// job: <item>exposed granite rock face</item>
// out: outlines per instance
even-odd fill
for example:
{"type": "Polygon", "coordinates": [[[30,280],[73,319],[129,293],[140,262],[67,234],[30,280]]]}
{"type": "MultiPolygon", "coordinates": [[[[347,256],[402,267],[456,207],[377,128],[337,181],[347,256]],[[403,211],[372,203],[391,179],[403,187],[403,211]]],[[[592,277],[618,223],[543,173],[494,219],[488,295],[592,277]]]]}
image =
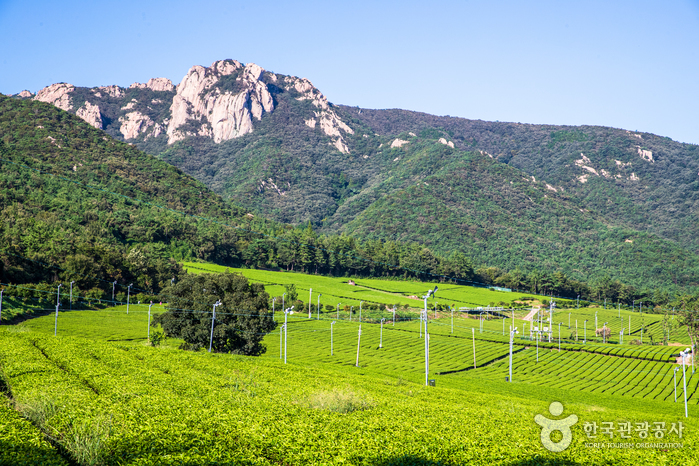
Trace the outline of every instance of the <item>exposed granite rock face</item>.
{"type": "Polygon", "coordinates": [[[75,87],[73,85],[65,83],[57,83],[40,90],[34,98],[36,100],[49,103],[63,110],[69,111],[73,108],[69,94],[74,91],[75,87]]]}
{"type": "Polygon", "coordinates": [[[169,79],[165,78],[151,78],[146,84],[140,83],[134,83],[129,86],[131,88],[150,89],[154,91],[172,91],[176,88],[169,79]]]}
{"type": "Polygon", "coordinates": [[[252,118],[260,120],[263,114],[274,110],[273,98],[266,85],[260,79],[264,69],[254,64],[243,65],[235,60],[216,61],[208,68],[193,66],[179,85],[170,109],[172,117],[167,130],[169,144],[194,134],[178,129],[190,120],[202,123],[197,134],[213,138],[216,143],[241,136],[253,131],[252,118]],[[222,78],[236,73],[235,83],[240,92],[223,91],[216,85],[222,78]]]}
{"type": "Polygon", "coordinates": [[[133,83],[127,89],[112,85],[89,89],[87,97],[84,88],[74,94],[76,87],[64,83],[54,84],[41,90],[34,98],[74,113],[95,127],[114,132],[117,128],[126,141],[142,137],[146,139],[166,133],[168,145],[191,136],[202,136],[211,138],[217,143],[239,137],[254,131],[254,121],[260,121],[265,113],[272,113],[276,107],[272,92],[290,92],[300,101],[309,100],[315,110],[303,116],[305,125],[312,129],[318,129],[331,138],[330,145],[345,153],[349,153],[349,148],[343,136],[355,132],[344,123],[322,93],[307,79],[274,74],[253,63],[243,64],[234,60],[220,60],[207,67],[193,66],[176,87],[167,78],[154,78],[145,83],[133,83]]]}
{"type": "Polygon", "coordinates": [[[154,122],[146,115],[144,115],[137,111],[127,113],[127,114],[119,118],[119,122],[121,122],[121,126],[120,130],[123,135],[125,140],[133,139],[137,137],[142,133],[147,131],[152,126],[154,126],[154,122]]]}
{"type": "MultiPolygon", "coordinates": [[[[452,141],[448,141],[444,138],[439,138],[438,142],[442,144],[447,145],[452,148],[454,148],[455,147],[453,142],[452,141]]],[[[411,132],[410,134],[414,136],[413,132],[412,134],[411,132]]]]}
{"type": "Polygon", "coordinates": [[[85,104],[77,110],[76,115],[84,120],[94,127],[99,129],[103,129],[103,124],[99,108],[97,105],[92,104],[89,102],[85,102],[85,104]]]}
{"type": "Polygon", "coordinates": [[[92,91],[96,93],[101,91],[108,95],[115,98],[119,98],[124,96],[124,90],[118,86],[114,85],[108,86],[100,86],[92,91]]]}
{"type": "Polygon", "coordinates": [[[324,95],[316,88],[312,84],[307,78],[285,77],[285,88],[289,90],[293,89],[302,95],[296,100],[309,100],[319,110],[314,112],[315,118],[304,121],[306,125],[313,128],[319,123],[320,129],[327,135],[335,139],[331,144],[335,146],[340,152],[349,153],[349,149],[342,135],[341,130],[350,134],[354,134],[354,131],[340,119],[334,110],[332,109],[324,95]]]}
{"type": "Polygon", "coordinates": [[[22,90],[18,95],[19,97],[24,98],[28,98],[33,96],[33,95],[30,91],[26,90],[22,90]]]}

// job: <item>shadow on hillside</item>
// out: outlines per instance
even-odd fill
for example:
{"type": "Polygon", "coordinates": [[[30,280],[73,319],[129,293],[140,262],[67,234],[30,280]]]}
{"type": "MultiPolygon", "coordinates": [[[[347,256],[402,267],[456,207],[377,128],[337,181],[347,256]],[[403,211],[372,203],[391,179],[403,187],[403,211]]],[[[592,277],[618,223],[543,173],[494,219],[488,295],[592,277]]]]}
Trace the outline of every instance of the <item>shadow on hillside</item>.
{"type": "Polygon", "coordinates": [[[23,444],[19,446],[17,442],[8,442],[0,439],[0,465],[42,465],[46,464],[57,465],[75,465],[72,461],[61,455],[59,451],[46,444],[40,446],[23,444]]]}
{"type": "MultiPolygon", "coordinates": [[[[434,461],[425,459],[412,455],[407,455],[379,461],[370,464],[374,466],[445,466],[459,463],[434,461]]],[[[496,463],[511,466],[581,466],[585,463],[580,463],[563,458],[547,458],[535,456],[531,458],[508,462],[496,463]]],[[[462,463],[464,464],[496,464],[488,461],[484,463],[474,462],[462,463]]]]}
{"type": "Polygon", "coordinates": [[[444,463],[428,460],[411,455],[405,455],[407,456],[402,456],[379,461],[371,464],[377,466],[434,466],[443,465],[444,463]]]}

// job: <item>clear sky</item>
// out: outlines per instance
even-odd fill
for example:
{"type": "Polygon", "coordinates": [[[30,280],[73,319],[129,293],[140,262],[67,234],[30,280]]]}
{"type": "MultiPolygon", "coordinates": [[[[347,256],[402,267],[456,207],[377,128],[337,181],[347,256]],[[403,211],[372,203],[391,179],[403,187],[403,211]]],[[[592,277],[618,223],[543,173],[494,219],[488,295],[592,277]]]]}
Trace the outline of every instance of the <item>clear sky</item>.
{"type": "Polygon", "coordinates": [[[0,0],[0,92],[11,95],[25,89],[35,92],[55,82],[67,82],[78,86],[125,85],[165,76],[177,84],[193,64],[209,65],[217,59],[232,58],[244,63],[253,62],[270,71],[309,78],[333,103],[372,108],[399,108],[474,119],[556,124],[594,124],[650,132],[699,145],[699,0],[631,1],[509,1],[505,0],[359,1],[182,1],[176,0],[64,1],[0,0]]]}

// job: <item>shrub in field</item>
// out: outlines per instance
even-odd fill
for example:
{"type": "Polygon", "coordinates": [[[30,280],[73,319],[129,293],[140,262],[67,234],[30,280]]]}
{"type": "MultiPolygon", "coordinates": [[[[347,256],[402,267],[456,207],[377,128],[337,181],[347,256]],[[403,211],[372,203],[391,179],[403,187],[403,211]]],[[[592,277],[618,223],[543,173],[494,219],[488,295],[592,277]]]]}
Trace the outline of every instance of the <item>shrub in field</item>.
{"type": "Polygon", "coordinates": [[[324,391],[318,392],[310,396],[309,401],[310,408],[325,410],[340,413],[348,413],[353,411],[370,409],[372,405],[371,401],[365,397],[357,394],[350,390],[336,391],[324,391]]]}
{"type": "Polygon", "coordinates": [[[213,319],[213,327],[212,351],[256,356],[264,353],[265,349],[261,342],[265,334],[277,327],[268,308],[269,297],[260,283],[251,284],[241,275],[225,273],[216,274],[188,275],[168,290],[171,297],[166,312],[156,317],[153,322],[161,324],[166,335],[184,339],[187,349],[197,350],[209,347],[213,319]],[[220,301],[221,305],[217,307],[215,321],[212,314],[214,303],[220,301]]]}
{"type": "Polygon", "coordinates": [[[149,341],[151,345],[151,346],[156,347],[160,346],[160,345],[165,337],[165,336],[164,332],[160,329],[154,329],[154,330],[150,332],[149,341]]]}

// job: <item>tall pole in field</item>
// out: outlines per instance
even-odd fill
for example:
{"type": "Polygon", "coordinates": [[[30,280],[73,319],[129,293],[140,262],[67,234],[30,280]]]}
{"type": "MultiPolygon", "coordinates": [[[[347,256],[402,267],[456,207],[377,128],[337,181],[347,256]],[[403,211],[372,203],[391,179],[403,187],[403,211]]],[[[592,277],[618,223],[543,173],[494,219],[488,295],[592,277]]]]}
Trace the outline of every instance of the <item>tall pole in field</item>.
{"type": "Polygon", "coordinates": [[[513,345],[514,335],[519,332],[517,332],[517,328],[513,327],[510,332],[509,356],[509,378],[508,380],[511,384],[512,380],[512,376],[513,354],[513,345]]]}
{"type": "Polygon", "coordinates": [[[506,319],[504,316],[502,320],[503,324],[503,328],[502,333],[504,337],[505,334],[505,319],[506,319]]]}
{"type": "Polygon", "coordinates": [[[133,285],[134,284],[129,284],[127,290],[127,316],[129,312],[130,296],[130,289],[133,285]]]}
{"type": "Polygon", "coordinates": [[[683,382],[684,399],[685,407],[685,417],[688,417],[687,404],[687,394],[686,381],[685,360],[685,356],[690,352],[690,348],[687,348],[685,351],[680,353],[682,357],[683,382]]]}
{"type": "Polygon", "coordinates": [[[285,297],[286,293],[283,293],[282,298],[282,310],[283,312],[286,308],[285,307],[285,297]]]}
{"type": "Polygon", "coordinates": [[[339,307],[341,303],[338,303],[337,306],[337,312],[336,319],[340,320],[339,319],[339,307]]]}
{"type": "Polygon", "coordinates": [[[150,330],[151,312],[151,308],[153,304],[153,302],[151,301],[149,306],[148,313],[148,330],[147,335],[149,342],[150,340],[150,330]]]}
{"type": "Polygon", "coordinates": [[[280,326],[280,360],[282,359],[283,351],[283,342],[282,340],[284,331],[283,333],[283,331],[285,327],[285,324],[282,324],[281,328],[280,326]]]}
{"type": "Polygon", "coordinates": [[[349,321],[351,322],[352,321],[353,307],[354,306],[351,306],[350,313],[350,317],[349,321]]]}
{"type": "Polygon", "coordinates": [[[322,294],[318,294],[317,307],[317,320],[319,320],[320,312],[320,305],[319,301],[322,294]]]}
{"type": "Polygon", "coordinates": [[[559,343],[559,353],[561,350],[561,330],[560,328],[561,324],[560,322],[558,323],[559,329],[559,333],[558,337],[559,343]]]}
{"type": "Polygon", "coordinates": [[[273,319],[274,321],[275,313],[275,305],[276,297],[274,297],[273,300],[273,319]]]}
{"type": "Polygon", "coordinates": [[[425,336],[425,386],[428,386],[429,382],[428,378],[429,374],[429,343],[428,324],[427,303],[427,299],[432,296],[434,297],[438,288],[436,285],[433,290],[429,290],[423,298],[424,302],[424,314],[425,336]]]}
{"type": "Polygon", "coordinates": [[[476,357],[475,338],[475,330],[476,329],[472,328],[472,338],[473,352],[474,366],[474,370],[476,367],[476,357]]]}
{"type": "Polygon", "coordinates": [[[63,284],[59,284],[57,288],[57,302],[56,300],[57,306],[60,302],[60,288],[62,285],[63,284]]]}
{"type": "Polygon", "coordinates": [[[454,323],[454,311],[453,307],[454,306],[450,307],[451,315],[451,332],[453,335],[454,323]]]}
{"type": "Polygon", "coordinates": [[[287,318],[289,313],[294,309],[294,306],[284,310],[285,314],[284,331],[284,364],[288,363],[287,362],[287,358],[288,328],[288,322],[287,318]]]}
{"type": "Polygon", "coordinates": [[[380,331],[380,343],[379,348],[382,348],[382,341],[383,329],[383,325],[385,320],[383,317],[381,320],[380,326],[381,324],[380,331]]]}
{"type": "Polygon", "coordinates": [[[539,337],[540,331],[537,330],[535,333],[536,345],[536,352],[537,350],[536,357],[536,361],[538,364],[539,360],[539,337]]]}
{"type": "Polygon", "coordinates": [[[72,293],[73,285],[75,282],[76,281],[71,281],[70,284],[70,310],[72,310],[72,293]]]}
{"type": "Polygon", "coordinates": [[[356,362],[355,366],[358,367],[359,367],[359,355],[360,351],[361,333],[361,323],[359,324],[358,335],[358,344],[357,349],[356,362]]]}
{"type": "Polygon", "coordinates": [[[115,286],[117,282],[116,279],[112,284],[112,302],[114,305],[115,291],[115,286]]]}
{"type": "Polygon", "coordinates": [[[425,386],[428,386],[429,362],[429,358],[428,354],[429,350],[429,336],[427,328],[427,320],[428,322],[427,310],[425,309],[424,319],[425,325],[425,331],[424,335],[425,345],[425,386]]]}
{"type": "Polygon", "coordinates": [[[60,304],[60,303],[56,305],[55,320],[54,336],[58,335],[57,334],[57,324],[58,312],[60,304]]]}
{"type": "Polygon", "coordinates": [[[334,354],[333,337],[333,330],[334,324],[337,322],[333,321],[331,323],[331,356],[335,355],[334,354]]]}
{"type": "Polygon", "coordinates": [[[569,320],[568,329],[572,328],[571,327],[570,320],[571,313],[569,313],[569,320]]]}
{"type": "Polygon", "coordinates": [[[213,310],[211,328],[210,339],[210,343],[208,352],[211,353],[212,348],[213,334],[215,318],[215,315],[216,307],[220,305],[221,304],[220,300],[213,304],[213,310]]]}
{"type": "Polygon", "coordinates": [[[580,296],[578,293],[577,298],[576,310],[577,309],[579,309],[579,300],[580,296]]]}
{"type": "Polygon", "coordinates": [[[360,324],[362,320],[362,307],[363,301],[360,301],[360,304],[359,319],[360,324]]]}
{"type": "Polygon", "coordinates": [[[308,315],[309,320],[311,317],[311,311],[312,293],[312,288],[310,288],[309,291],[309,300],[308,315]]]}
{"type": "Polygon", "coordinates": [[[674,370],[673,374],[674,390],[674,394],[675,402],[677,402],[677,395],[676,390],[677,392],[676,374],[679,369],[677,366],[674,370]]]}
{"type": "Polygon", "coordinates": [[[605,322],[603,328],[603,343],[607,343],[608,339],[607,341],[606,328],[607,322],[605,322]]]}

